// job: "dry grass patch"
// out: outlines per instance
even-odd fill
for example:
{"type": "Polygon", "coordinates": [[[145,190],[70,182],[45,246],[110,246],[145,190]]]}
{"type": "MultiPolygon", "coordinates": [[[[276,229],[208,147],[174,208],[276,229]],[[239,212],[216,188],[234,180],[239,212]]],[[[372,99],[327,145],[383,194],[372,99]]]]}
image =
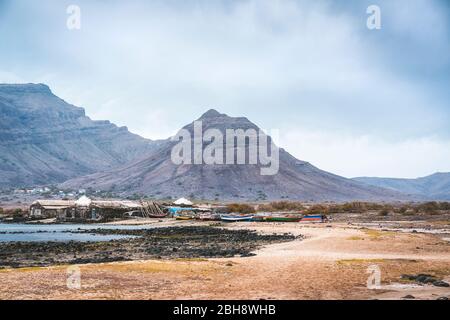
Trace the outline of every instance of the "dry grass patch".
{"type": "Polygon", "coordinates": [[[361,264],[365,264],[382,263],[386,261],[385,259],[341,259],[336,262],[337,264],[342,265],[361,264]]]}
{"type": "Polygon", "coordinates": [[[346,239],[348,240],[364,240],[364,238],[359,236],[352,236],[348,238],[346,239]]]}
{"type": "Polygon", "coordinates": [[[207,260],[189,260],[179,261],[181,260],[156,261],[150,260],[152,261],[144,261],[124,263],[114,263],[90,265],[85,265],[81,267],[81,271],[96,271],[100,270],[104,271],[125,272],[162,273],[172,273],[180,275],[188,275],[194,273],[206,273],[214,271],[217,269],[217,265],[208,262],[207,260]]]}
{"type": "Polygon", "coordinates": [[[390,231],[382,231],[370,229],[366,229],[368,230],[363,230],[366,235],[372,240],[376,240],[380,239],[384,237],[391,237],[396,236],[396,232],[390,231]]]}

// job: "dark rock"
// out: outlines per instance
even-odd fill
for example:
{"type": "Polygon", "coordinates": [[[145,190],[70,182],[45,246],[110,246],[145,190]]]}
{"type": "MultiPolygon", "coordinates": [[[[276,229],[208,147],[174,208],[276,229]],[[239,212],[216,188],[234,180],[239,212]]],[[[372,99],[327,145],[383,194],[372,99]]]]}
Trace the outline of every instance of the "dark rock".
{"type": "Polygon", "coordinates": [[[231,230],[213,227],[195,226],[188,227],[173,227],[139,230],[100,229],[88,230],[78,230],[77,233],[91,233],[105,235],[121,235],[136,236],[135,238],[95,243],[70,241],[65,243],[53,242],[40,243],[24,242],[0,243],[0,250],[1,266],[17,267],[36,266],[48,266],[54,264],[77,264],[107,262],[127,260],[146,259],[213,257],[233,257],[237,255],[244,257],[256,255],[251,252],[266,244],[304,238],[302,236],[296,237],[290,234],[277,235],[271,234],[265,234],[261,235],[253,231],[245,230],[231,230]]]}
{"type": "Polygon", "coordinates": [[[401,298],[405,299],[415,299],[415,297],[411,295],[407,295],[401,298]]]}
{"type": "Polygon", "coordinates": [[[441,280],[437,279],[433,276],[428,274],[424,274],[412,275],[402,274],[401,277],[402,279],[406,279],[411,281],[415,281],[419,283],[426,284],[431,284],[435,286],[442,287],[449,287],[450,285],[447,283],[441,280]]]}
{"type": "Polygon", "coordinates": [[[441,280],[436,280],[432,282],[433,285],[439,287],[450,287],[450,283],[449,285],[448,283],[441,280]]]}
{"type": "Polygon", "coordinates": [[[422,283],[426,284],[428,283],[432,283],[436,280],[433,276],[425,274],[420,274],[416,277],[416,281],[422,283]]]}

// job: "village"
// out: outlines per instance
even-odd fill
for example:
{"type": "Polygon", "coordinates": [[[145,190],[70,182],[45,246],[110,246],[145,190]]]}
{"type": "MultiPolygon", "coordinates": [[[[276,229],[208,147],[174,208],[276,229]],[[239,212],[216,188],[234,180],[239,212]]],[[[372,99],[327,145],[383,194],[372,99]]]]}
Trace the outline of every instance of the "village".
{"type": "Polygon", "coordinates": [[[275,212],[255,212],[250,205],[239,205],[235,206],[205,203],[201,204],[195,204],[184,197],[172,202],[160,202],[145,200],[134,201],[130,200],[93,200],[83,195],[76,200],[37,200],[32,203],[26,216],[31,221],[74,222],[82,223],[103,222],[117,220],[154,218],[173,218],[177,220],[192,220],[215,221],[236,222],[240,221],[269,222],[327,222],[327,218],[324,214],[306,215],[299,211],[275,212]]]}

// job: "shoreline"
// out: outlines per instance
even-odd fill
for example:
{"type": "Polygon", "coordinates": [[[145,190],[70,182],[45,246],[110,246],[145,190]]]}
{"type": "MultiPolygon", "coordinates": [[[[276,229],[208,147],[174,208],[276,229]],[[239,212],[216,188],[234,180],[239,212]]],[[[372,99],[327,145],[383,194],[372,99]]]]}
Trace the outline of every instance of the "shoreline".
{"type": "MultiPolygon", "coordinates": [[[[341,223],[310,225],[291,223],[235,223],[224,226],[230,230],[254,230],[261,234],[280,233],[288,232],[294,235],[305,235],[304,239],[264,245],[253,251],[254,256],[247,257],[199,258],[191,259],[181,258],[156,260],[152,259],[120,262],[85,264],[77,265],[81,272],[81,290],[72,290],[65,288],[67,275],[66,266],[56,266],[26,269],[4,269],[0,271],[0,280],[4,284],[0,292],[0,299],[45,299],[49,297],[54,299],[264,299],[399,299],[411,294],[418,299],[433,299],[450,296],[450,289],[428,285],[421,285],[401,278],[401,274],[431,274],[445,281],[450,282],[450,244],[435,234],[418,233],[398,231],[385,231],[341,223]],[[381,269],[381,288],[369,290],[366,285],[368,275],[367,268],[373,264],[381,269]],[[29,292],[30,282],[34,290],[29,292]]],[[[182,221],[175,224],[187,226],[196,222],[182,221]]]]}

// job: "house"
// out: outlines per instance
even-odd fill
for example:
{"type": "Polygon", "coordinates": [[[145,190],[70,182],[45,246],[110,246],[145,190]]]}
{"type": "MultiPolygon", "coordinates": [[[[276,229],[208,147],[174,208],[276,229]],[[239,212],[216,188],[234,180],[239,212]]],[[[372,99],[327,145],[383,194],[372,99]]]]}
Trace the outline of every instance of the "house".
{"type": "Polygon", "coordinates": [[[67,215],[75,205],[75,201],[71,200],[35,200],[30,207],[30,216],[37,218],[49,218],[63,216],[67,215]]]}
{"type": "Polygon", "coordinates": [[[68,221],[91,220],[95,221],[136,216],[149,217],[162,217],[166,215],[164,209],[159,204],[152,202],[135,202],[127,200],[92,200],[86,196],[82,196],[77,200],[36,200],[30,207],[30,216],[34,218],[56,218],[62,221],[68,221]]]}

